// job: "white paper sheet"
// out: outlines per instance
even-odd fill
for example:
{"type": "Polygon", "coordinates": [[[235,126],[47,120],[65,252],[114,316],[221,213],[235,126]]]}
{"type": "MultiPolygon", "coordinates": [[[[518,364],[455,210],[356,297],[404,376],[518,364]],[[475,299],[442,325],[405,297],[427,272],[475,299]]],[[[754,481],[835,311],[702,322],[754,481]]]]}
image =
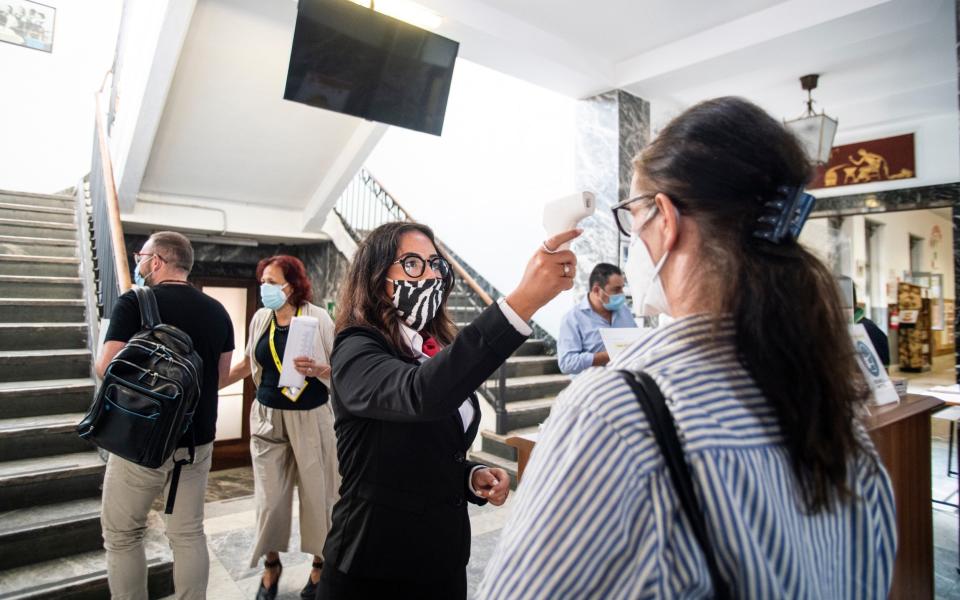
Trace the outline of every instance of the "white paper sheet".
{"type": "Polygon", "coordinates": [[[314,352],[315,337],[318,331],[319,323],[318,318],[307,316],[300,316],[292,318],[282,361],[282,369],[279,381],[278,387],[287,387],[299,389],[304,385],[305,377],[295,369],[294,360],[300,357],[307,357],[315,359],[314,352]]]}
{"type": "Polygon", "coordinates": [[[858,363],[873,393],[874,404],[878,405],[899,402],[899,396],[893,383],[886,372],[866,331],[862,324],[850,325],[850,334],[855,347],[858,363]]]}
{"type": "Polygon", "coordinates": [[[940,385],[929,388],[930,391],[934,392],[943,393],[947,393],[960,394],[960,384],[954,384],[952,385],[940,385]]]}
{"type": "Polygon", "coordinates": [[[625,350],[636,341],[643,338],[652,330],[639,328],[601,328],[599,332],[605,348],[611,360],[615,359],[625,350]]]}

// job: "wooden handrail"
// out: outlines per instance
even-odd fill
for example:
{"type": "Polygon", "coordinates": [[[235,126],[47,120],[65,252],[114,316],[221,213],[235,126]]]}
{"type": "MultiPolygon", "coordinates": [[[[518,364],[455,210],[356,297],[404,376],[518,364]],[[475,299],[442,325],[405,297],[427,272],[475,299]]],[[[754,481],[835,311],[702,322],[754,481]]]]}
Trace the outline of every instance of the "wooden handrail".
{"type": "MultiPolygon", "coordinates": [[[[454,271],[487,306],[491,306],[494,302],[492,298],[451,254],[441,240],[437,239],[437,243],[448,259],[454,271]]],[[[396,206],[405,216],[409,221],[418,222],[396,199],[376,177],[371,173],[364,169],[365,173],[396,206]]]]}
{"type": "Polygon", "coordinates": [[[119,291],[122,294],[131,289],[132,285],[131,277],[128,265],[117,192],[113,174],[112,162],[107,141],[107,132],[104,120],[101,102],[101,92],[95,93],[96,117],[95,115],[104,185],[106,189],[106,202],[108,211],[111,240],[113,249],[113,257],[119,291]]]}

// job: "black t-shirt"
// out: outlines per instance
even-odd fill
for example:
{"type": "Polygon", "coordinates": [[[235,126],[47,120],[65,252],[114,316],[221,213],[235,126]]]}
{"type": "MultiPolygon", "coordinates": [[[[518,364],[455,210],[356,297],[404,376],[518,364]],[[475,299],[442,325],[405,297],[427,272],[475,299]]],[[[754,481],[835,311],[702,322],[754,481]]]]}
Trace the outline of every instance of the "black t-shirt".
{"type": "MultiPolygon", "coordinates": [[[[218,367],[221,354],[234,350],[234,331],[228,314],[220,303],[191,286],[182,284],[161,284],[153,288],[162,322],[179,328],[191,337],[196,351],[203,361],[203,370],[200,396],[192,424],[195,445],[211,443],[215,437],[218,401],[219,376],[218,367]]],[[[113,312],[105,340],[125,342],[141,330],[140,306],[132,289],[119,298],[113,312]]],[[[190,434],[189,430],[180,440],[179,447],[189,446],[190,434]]]]}
{"type": "MultiPolygon", "coordinates": [[[[328,400],[328,392],[326,386],[318,379],[314,377],[307,377],[305,387],[295,402],[284,395],[278,387],[280,373],[277,367],[269,345],[270,337],[270,327],[258,341],[255,351],[255,358],[262,368],[260,385],[257,390],[257,401],[270,408],[288,410],[308,410],[319,407],[328,400]]],[[[281,361],[285,350],[289,327],[277,327],[274,338],[274,346],[281,361]]]]}

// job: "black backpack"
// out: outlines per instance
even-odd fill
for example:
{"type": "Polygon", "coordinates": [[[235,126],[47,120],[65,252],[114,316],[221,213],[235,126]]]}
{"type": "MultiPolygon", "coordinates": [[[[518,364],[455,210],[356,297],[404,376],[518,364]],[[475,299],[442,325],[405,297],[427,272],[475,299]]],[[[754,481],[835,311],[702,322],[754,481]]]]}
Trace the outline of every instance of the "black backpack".
{"type": "MultiPolygon", "coordinates": [[[[190,427],[199,398],[203,364],[195,350],[190,336],[178,328],[161,322],[154,294],[148,287],[134,288],[140,308],[142,327],[117,354],[109,364],[92,406],[76,428],[80,437],[111,453],[141,466],[157,468],[164,464],[176,450],[178,442],[190,427]]],[[[172,513],[180,472],[183,465],[193,463],[195,452],[194,441],[191,433],[188,458],[175,460],[165,512],[172,513]]]]}

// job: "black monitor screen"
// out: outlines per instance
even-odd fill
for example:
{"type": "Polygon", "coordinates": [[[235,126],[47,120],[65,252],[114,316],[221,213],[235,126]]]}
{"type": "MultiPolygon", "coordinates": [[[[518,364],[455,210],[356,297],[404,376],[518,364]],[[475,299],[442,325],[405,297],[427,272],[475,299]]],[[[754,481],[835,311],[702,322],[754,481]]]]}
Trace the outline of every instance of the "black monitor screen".
{"type": "Polygon", "coordinates": [[[300,0],[284,98],[322,108],[437,135],[441,134],[454,65],[459,43],[345,0],[300,0]]]}

